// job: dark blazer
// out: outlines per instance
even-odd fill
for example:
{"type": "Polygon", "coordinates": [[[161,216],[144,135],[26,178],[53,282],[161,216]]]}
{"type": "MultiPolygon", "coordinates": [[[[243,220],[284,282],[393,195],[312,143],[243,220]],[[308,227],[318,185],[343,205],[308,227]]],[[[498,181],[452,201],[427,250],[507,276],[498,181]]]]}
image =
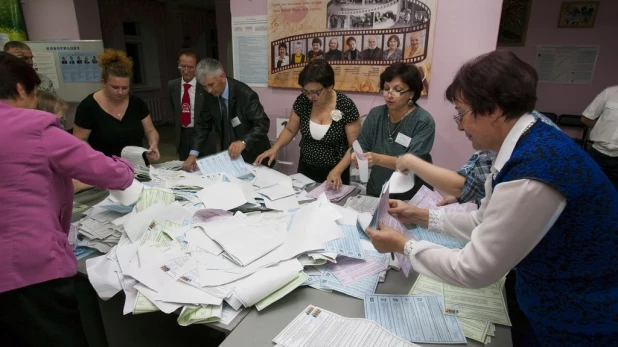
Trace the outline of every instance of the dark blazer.
{"type": "Polygon", "coordinates": [[[336,49],[335,50],[331,50],[325,53],[325,58],[327,61],[332,60],[343,60],[342,50],[336,49]]]}
{"type": "MultiPolygon", "coordinates": [[[[257,93],[244,83],[228,77],[227,82],[229,85],[228,118],[226,121],[231,123],[231,120],[238,117],[240,124],[232,128],[235,138],[231,141],[236,141],[243,140],[246,144],[246,149],[241,153],[245,162],[252,163],[262,153],[271,147],[268,133],[270,125],[270,121],[263,108],[259,100],[257,93]]],[[[220,135],[222,131],[217,120],[220,116],[220,111],[218,98],[213,96],[209,93],[205,93],[205,105],[199,115],[195,119],[196,136],[194,142],[193,149],[200,148],[207,140],[212,128],[220,135]]]]}
{"type": "MultiPolygon", "coordinates": [[[[170,104],[172,109],[175,128],[175,138],[176,150],[179,150],[181,127],[180,117],[181,111],[181,90],[183,82],[181,77],[179,78],[168,82],[168,91],[170,104]]],[[[202,112],[204,105],[204,97],[206,93],[200,83],[196,83],[195,103],[194,108],[194,126],[195,128],[198,115],[202,112]]],[[[200,149],[200,156],[207,154],[214,153],[214,147],[206,145],[206,147],[200,149]],[[210,148],[210,153],[201,153],[206,148],[210,148]]]]}

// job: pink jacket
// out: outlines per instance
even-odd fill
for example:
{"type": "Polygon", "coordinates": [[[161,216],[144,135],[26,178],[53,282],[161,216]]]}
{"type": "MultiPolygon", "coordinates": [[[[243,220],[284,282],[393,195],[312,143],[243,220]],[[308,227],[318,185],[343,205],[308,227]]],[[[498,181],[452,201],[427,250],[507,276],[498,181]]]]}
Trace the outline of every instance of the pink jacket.
{"type": "Polygon", "coordinates": [[[120,159],[107,157],[61,129],[59,121],[55,116],[41,111],[15,108],[0,100],[0,293],[34,284],[75,275],[77,271],[77,263],[67,237],[72,215],[73,188],[71,177],[95,186],[113,189],[125,189],[131,185],[133,178],[133,169],[131,164],[120,159]]]}

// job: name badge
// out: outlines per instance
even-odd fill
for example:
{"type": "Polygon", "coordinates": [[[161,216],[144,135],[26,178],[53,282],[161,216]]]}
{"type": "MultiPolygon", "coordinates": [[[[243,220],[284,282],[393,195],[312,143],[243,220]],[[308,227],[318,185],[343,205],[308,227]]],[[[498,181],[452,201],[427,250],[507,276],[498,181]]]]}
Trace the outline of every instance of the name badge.
{"type": "Polygon", "coordinates": [[[231,119],[231,123],[233,127],[235,127],[241,124],[241,123],[238,117],[234,117],[236,118],[231,119]]]}
{"type": "Polygon", "coordinates": [[[396,136],[395,142],[407,148],[409,145],[411,141],[411,139],[410,137],[405,135],[402,133],[398,133],[397,138],[396,136]]]}

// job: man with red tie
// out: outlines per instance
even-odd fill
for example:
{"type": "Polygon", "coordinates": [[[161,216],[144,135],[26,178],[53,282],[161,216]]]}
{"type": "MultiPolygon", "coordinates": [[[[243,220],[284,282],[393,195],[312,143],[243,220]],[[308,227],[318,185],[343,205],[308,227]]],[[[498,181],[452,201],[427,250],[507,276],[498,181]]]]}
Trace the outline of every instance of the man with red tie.
{"type": "MultiPolygon", "coordinates": [[[[195,115],[200,113],[204,104],[204,91],[202,86],[196,82],[195,76],[197,63],[199,60],[198,54],[193,50],[189,49],[182,49],[178,55],[178,68],[182,77],[168,82],[168,88],[170,104],[173,111],[173,117],[175,125],[176,145],[177,152],[180,160],[186,160],[191,150],[195,135],[195,115]]],[[[199,151],[199,156],[204,156],[215,152],[214,136],[212,140],[207,142],[199,151]]]]}

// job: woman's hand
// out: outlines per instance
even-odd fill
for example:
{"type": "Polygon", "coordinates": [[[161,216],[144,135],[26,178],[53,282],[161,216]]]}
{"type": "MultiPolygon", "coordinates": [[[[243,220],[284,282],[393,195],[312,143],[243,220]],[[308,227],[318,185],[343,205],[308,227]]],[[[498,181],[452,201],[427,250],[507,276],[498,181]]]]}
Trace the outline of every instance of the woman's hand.
{"type": "Polygon", "coordinates": [[[351,164],[356,168],[358,168],[358,164],[356,155],[357,154],[353,151],[350,152],[351,160],[351,164]]]}
{"type": "Polygon", "coordinates": [[[363,155],[368,161],[368,166],[371,167],[375,165],[379,165],[381,156],[382,155],[371,152],[365,152],[367,153],[363,153],[363,155]]]}
{"type": "Polygon", "coordinates": [[[412,156],[413,155],[408,153],[401,156],[399,156],[396,162],[396,170],[402,173],[403,173],[407,174],[409,170],[409,166],[407,162],[412,156]]]}
{"type": "Polygon", "coordinates": [[[337,190],[338,190],[342,187],[341,173],[337,168],[333,168],[329,173],[326,180],[326,187],[330,189],[337,190]]]}
{"type": "Polygon", "coordinates": [[[254,162],[254,164],[258,165],[262,163],[262,162],[265,158],[269,158],[268,162],[268,166],[271,166],[272,162],[276,157],[278,150],[274,148],[271,148],[259,155],[254,162]]]}
{"type": "Polygon", "coordinates": [[[375,230],[368,227],[366,230],[367,235],[371,238],[371,242],[378,252],[383,253],[395,252],[403,254],[405,245],[408,240],[405,236],[401,234],[394,229],[385,225],[381,222],[379,222],[378,225],[379,230],[375,230]]]}
{"type": "Polygon", "coordinates": [[[443,197],[443,200],[437,203],[436,206],[444,206],[450,204],[457,203],[457,198],[453,196],[449,195],[443,197]]]}
{"type": "Polygon", "coordinates": [[[390,199],[389,204],[388,213],[400,221],[405,224],[417,224],[416,218],[423,209],[417,207],[406,203],[400,200],[394,200],[390,199]]]}
{"type": "Polygon", "coordinates": [[[146,154],[147,158],[150,160],[155,160],[155,161],[160,159],[160,155],[158,147],[158,144],[152,144],[146,154]]]}

